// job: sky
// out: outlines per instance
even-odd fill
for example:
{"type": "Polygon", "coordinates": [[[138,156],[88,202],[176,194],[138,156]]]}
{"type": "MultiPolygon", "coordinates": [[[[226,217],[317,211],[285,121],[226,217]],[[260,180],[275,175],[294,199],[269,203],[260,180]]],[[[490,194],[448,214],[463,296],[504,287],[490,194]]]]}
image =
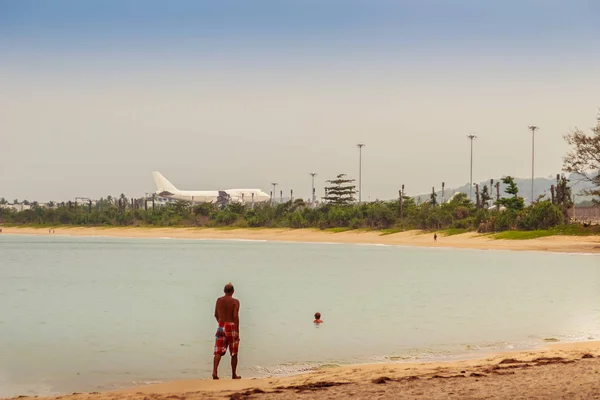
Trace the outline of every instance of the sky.
{"type": "Polygon", "coordinates": [[[236,188],[260,188],[268,193],[274,181],[285,194],[308,198],[311,191],[311,172],[316,172],[317,195],[322,196],[326,180],[342,173],[358,179],[359,161],[358,143],[366,144],[362,151],[362,200],[394,199],[403,183],[407,194],[425,193],[445,182],[448,189],[469,182],[470,154],[468,134],[476,134],[473,155],[473,181],[506,176],[531,177],[531,133],[527,127],[535,123],[535,176],[559,174],[568,147],[562,136],[576,128],[587,130],[594,125],[600,104],[600,2],[593,0],[505,0],[352,0],[156,1],[0,0],[0,198],[44,201],[115,195],[139,196],[155,190],[151,172],[158,169],[180,189],[209,190],[236,188]]]}

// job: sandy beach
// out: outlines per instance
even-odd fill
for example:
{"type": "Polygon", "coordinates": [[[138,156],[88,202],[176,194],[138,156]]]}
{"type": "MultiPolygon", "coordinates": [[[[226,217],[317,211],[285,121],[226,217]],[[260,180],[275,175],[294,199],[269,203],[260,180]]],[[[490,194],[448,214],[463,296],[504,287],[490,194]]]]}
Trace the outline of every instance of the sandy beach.
{"type": "Polygon", "coordinates": [[[576,343],[555,344],[539,350],[502,353],[478,359],[442,362],[353,365],[320,370],[291,377],[232,380],[227,378],[216,381],[204,379],[176,381],[160,384],[136,387],[124,390],[100,393],[76,393],[52,398],[67,400],[102,400],[125,399],[131,400],[190,399],[291,399],[300,398],[323,399],[353,398],[438,399],[600,399],[600,342],[582,342],[576,343]]]}
{"type": "MultiPolygon", "coordinates": [[[[158,238],[259,240],[295,242],[374,244],[457,248],[491,250],[542,251],[578,253],[600,253],[600,236],[552,236],[526,240],[499,240],[487,235],[468,233],[449,236],[439,235],[437,242],[433,242],[433,234],[415,230],[390,234],[385,234],[375,231],[354,231],[334,232],[311,229],[281,229],[277,228],[249,229],[174,228],[116,227],[56,227],[53,235],[86,236],[99,236],[129,238],[158,238]]],[[[3,234],[49,235],[48,228],[14,227],[3,227],[3,234]]]]}

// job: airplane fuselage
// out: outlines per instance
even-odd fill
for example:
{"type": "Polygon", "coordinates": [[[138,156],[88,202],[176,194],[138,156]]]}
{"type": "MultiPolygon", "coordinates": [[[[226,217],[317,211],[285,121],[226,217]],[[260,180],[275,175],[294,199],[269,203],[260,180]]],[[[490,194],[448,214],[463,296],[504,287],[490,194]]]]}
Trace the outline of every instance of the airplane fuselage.
{"type": "MultiPolygon", "coordinates": [[[[194,203],[217,202],[220,196],[219,191],[189,191],[179,190],[174,192],[158,191],[155,193],[160,197],[174,200],[185,201],[194,203]]],[[[230,189],[222,191],[229,195],[229,200],[236,202],[247,203],[255,202],[256,203],[270,200],[270,196],[258,189],[230,189]]]]}

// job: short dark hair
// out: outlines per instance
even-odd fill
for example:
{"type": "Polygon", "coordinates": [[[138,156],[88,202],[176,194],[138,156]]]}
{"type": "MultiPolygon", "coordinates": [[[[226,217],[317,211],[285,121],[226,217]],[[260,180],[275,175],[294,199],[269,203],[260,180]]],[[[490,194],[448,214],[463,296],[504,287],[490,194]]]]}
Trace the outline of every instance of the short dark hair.
{"type": "Polygon", "coordinates": [[[229,283],[225,285],[224,289],[224,293],[228,294],[232,294],[234,291],[234,285],[233,287],[232,283],[229,283]]]}
{"type": "Polygon", "coordinates": [[[314,316],[315,316],[316,319],[320,319],[321,315],[320,312],[316,312],[314,316]]]}

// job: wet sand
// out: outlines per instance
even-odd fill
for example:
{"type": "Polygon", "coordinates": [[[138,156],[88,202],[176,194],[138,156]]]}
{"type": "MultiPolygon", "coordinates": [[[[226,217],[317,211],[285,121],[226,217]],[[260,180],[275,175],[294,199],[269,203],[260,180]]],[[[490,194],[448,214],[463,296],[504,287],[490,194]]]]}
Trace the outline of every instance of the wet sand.
{"type": "MultiPolygon", "coordinates": [[[[345,398],[366,399],[483,399],[600,399],[600,341],[552,345],[543,349],[529,351],[503,353],[479,359],[443,362],[355,365],[326,369],[291,377],[232,380],[227,378],[216,381],[205,379],[177,381],[111,392],[69,395],[52,398],[66,400],[102,400],[125,399],[131,400],[190,399],[335,399],[345,398]]],[[[227,365],[222,365],[221,372],[227,371],[227,365]]]]}
{"type": "MultiPolygon", "coordinates": [[[[526,240],[497,240],[488,235],[470,233],[448,236],[438,235],[438,241],[434,242],[432,233],[414,230],[386,235],[376,231],[355,231],[333,232],[314,229],[281,229],[277,228],[243,229],[179,228],[114,227],[56,227],[53,235],[86,236],[99,236],[129,238],[158,238],[259,240],[293,242],[336,243],[373,244],[432,247],[442,247],[493,250],[540,251],[575,253],[593,253],[600,254],[600,236],[552,236],[526,240]]],[[[15,227],[3,227],[4,234],[50,235],[47,228],[15,227]]]]}

